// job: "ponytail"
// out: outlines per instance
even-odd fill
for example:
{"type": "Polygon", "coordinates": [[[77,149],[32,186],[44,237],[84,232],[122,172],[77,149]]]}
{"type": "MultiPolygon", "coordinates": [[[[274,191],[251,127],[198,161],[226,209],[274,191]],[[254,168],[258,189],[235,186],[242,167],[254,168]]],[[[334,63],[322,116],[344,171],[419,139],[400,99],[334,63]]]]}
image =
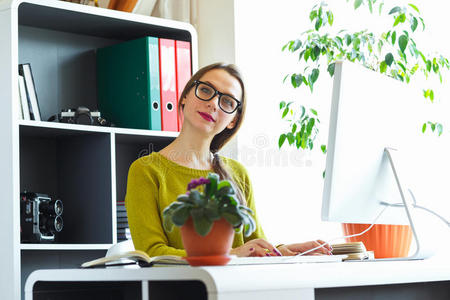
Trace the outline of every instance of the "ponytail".
{"type": "Polygon", "coordinates": [[[218,153],[217,152],[213,154],[213,159],[212,163],[213,171],[217,174],[218,174],[221,180],[226,180],[230,181],[233,185],[236,193],[236,196],[240,204],[245,205],[246,205],[246,200],[241,190],[234,180],[233,180],[228,172],[224,167],[221,159],[218,153]]]}

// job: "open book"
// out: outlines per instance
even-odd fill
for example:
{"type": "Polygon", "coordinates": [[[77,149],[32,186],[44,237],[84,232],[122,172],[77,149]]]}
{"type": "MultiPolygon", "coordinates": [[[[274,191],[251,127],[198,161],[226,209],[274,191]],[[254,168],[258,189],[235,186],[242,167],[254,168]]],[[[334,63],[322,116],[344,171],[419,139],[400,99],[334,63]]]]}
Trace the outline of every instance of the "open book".
{"type": "Polygon", "coordinates": [[[88,268],[106,266],[118,266],[123,265],[138,264],[141,266],[151,266],[155,264],[170,265],[188,265],[187,261],[182,258],[178,256],[170,255],[157,256],[153,257],[148,256],[145,252],[139,250],[135,250],[120,254],[111,256],[107,256],[83,263],[81,266],[83,268],[88,268]]]}
{"type": "Polygon", "coordinates": [[[146,253],[142,251],[133,249],[135,248],[131,240],[118,243],[109,248],[105,256],[97,259],[86,262],[81,265],[82,268],[105,267],[114,266],[137,265],[141,266],[164,265],[186,265],[189,263],[180,256],[167,255],[151,257],[146,253]]]}
{"type": "Polygon", "coordinates": [[[374,255],[373,251],[367,251],[364,244],[361,242],[350,242],[346,243],[336,244],[331,245],[333,249],[332,251],[333,255],[347,255],[347,257],[342,259],[345,261],[348,260],[357,260],[374,259],[374,255]]]}

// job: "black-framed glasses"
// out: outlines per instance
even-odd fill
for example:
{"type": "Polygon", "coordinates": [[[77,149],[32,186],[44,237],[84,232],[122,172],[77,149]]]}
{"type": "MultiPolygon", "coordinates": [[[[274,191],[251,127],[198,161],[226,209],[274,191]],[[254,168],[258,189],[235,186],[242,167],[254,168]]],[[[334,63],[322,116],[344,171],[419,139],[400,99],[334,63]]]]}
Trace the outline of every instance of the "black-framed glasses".
{"type": "Polygon", "coordinates": [[[226,113],[230,114],[237,110],[242,103],[236,99],[232,95],[222,93],[218,91],[211,85],[205,82],[197,80],[194,81],[195,87],[195,94],[200,100],[205,101],[209,101],[219,94],[218,100],[219,108],[226,113]]]}

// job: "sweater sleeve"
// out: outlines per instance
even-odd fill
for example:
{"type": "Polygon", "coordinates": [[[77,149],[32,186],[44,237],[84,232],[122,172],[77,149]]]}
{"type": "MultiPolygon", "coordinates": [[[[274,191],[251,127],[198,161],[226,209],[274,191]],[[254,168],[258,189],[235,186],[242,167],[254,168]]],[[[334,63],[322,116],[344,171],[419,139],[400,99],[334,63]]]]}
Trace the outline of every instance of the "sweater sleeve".
{"type": "Polygon", "coordinates": [[[145,251],[149,256],[168,255],[186,256],[185,250],[175,248],[168,246],[168,240],[163,228],[158,206],[159,188],[154,176],[149,173],[138,160],[133,163],[129,169],[125,202],[130,230],[135,249],[145,251]]]}

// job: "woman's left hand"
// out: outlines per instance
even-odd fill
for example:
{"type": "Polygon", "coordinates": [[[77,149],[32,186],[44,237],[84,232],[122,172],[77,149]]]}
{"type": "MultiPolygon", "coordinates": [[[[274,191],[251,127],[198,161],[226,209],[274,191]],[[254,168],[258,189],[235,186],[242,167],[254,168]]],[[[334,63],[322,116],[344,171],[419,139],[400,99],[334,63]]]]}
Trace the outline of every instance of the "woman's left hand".
{"type": "MultiPolygon", "coordinates": [[[[279,245],[278,249],[282,254],[284,256],[293,256],[314,248],[326,243],[322,240],[316,240],[314,241],[310,241],[302,243],[289,244],[280,246],[279,245]]],[[[328,244],[315,250],[307,254],[308,255],[331,255],[332,247],[328,244]]]]}

